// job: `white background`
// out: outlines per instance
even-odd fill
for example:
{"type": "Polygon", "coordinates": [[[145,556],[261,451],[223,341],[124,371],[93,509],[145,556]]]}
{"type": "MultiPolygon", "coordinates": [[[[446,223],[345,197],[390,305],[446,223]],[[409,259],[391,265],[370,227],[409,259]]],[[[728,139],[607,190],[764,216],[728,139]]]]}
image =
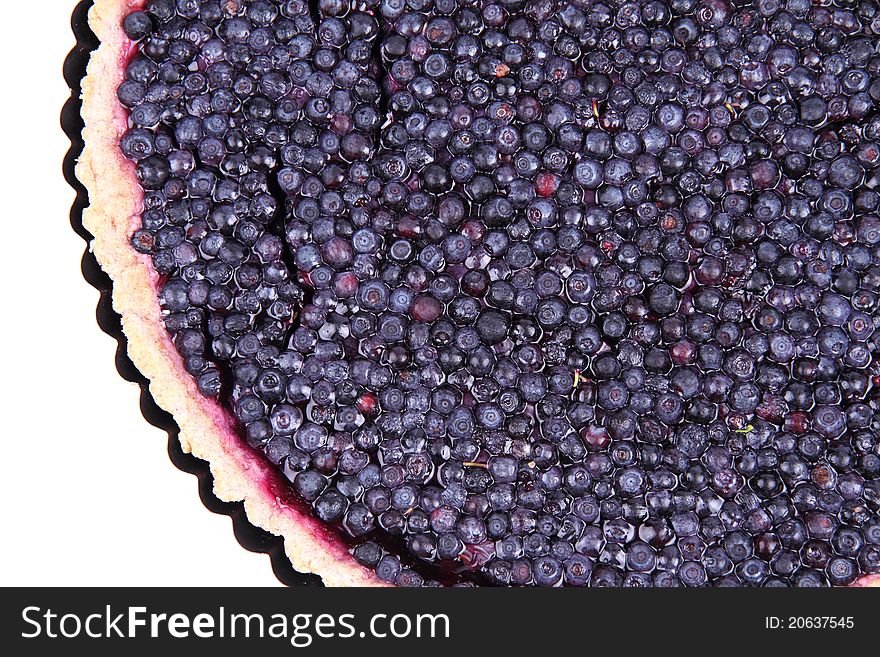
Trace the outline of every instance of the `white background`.
{"type": "Polygon", "coordinates": [[[75,194],[62,177],[61,163],[70,143],[60,128],[59,115],[70,93],[62,77],[62,63],[75,41],[68,25],[77,0],[3,3],[4,36],[0,41],[0,58],[4,91],[0,107],[0,273],[3,295],[0,316],[0,507],[3,513],[0,534],[0,586],[278,585],[266,555],[247,552],[235,541],[229,517],[210,513],[199,500],[196,477],[175,469],[166,452],[167,434],[146,423],[139,410],[139,388],[119,377],[114,364],[116,342],[100,330],[94,318],[99,295],[82,277],[79,264],[85,244],[69,225],[68,213],[75,194]]]}

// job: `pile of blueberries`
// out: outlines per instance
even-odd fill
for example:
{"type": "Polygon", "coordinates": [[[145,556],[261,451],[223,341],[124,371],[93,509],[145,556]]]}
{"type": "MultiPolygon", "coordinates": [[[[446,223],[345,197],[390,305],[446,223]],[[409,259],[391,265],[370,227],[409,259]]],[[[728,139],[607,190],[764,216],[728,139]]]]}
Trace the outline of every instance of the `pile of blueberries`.
{"type": "Polygon", "coordinates": [[[845,585],[880,569],[880,416],[877,337],[880,333],[880,5],[872,0],[315,0],[149,0],[124,20],[124,30],[137,45],[117,94],[131,118],[120,145],[145,191],[142,225],[131,240],[161,275],[160,299],[167,328],[201,392],[230,409],[248,443],[277,465],[314,516],[336,528],[358,562],[398,585],[787,586],[845,585]]]}

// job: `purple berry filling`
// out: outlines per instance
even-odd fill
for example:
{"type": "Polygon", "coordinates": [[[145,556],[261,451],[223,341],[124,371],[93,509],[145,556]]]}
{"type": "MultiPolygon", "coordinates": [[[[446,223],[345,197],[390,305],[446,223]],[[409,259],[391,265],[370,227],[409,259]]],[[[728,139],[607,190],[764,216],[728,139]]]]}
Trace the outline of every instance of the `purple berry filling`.
{"type": "Polygon", "coordinates": [[[248,444],[279,469],[296,498],[349,544],[354,560],[397,585],[464,584],[612,586],[843,586],[880,571],[880,420],[878,348],[880,273],[880,6],[853,2],[683,0],[631,2],[432,0],[149,0],[121,26],[136,46],[117,96],[131,118],[120,145],[145,192],[142,222],[130,241],[163,278],[159,293],[167,330],[201,392],[226,408],[248,444]]]}

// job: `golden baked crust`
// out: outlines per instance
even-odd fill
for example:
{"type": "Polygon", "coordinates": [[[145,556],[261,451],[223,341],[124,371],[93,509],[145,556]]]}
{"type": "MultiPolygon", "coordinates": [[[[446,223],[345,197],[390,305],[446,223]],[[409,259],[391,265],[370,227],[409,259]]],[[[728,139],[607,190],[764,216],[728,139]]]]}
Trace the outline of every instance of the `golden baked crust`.
{"type": "Polygon", "coordinates": [[[850,586],[857,587],[876,587],[880,588],[880,575],[867,575],[862,577],[850,586]]]}
{"type": "MultiPolygon", "coordinates": [[[[120,314],[131,360],[150,381],[150,391],[158,405],[172,414],[180,428],[179,438],[183,450],[209,462],[214,479],[214,493],[224,501],[243,501],[249,522],[284,538],[285,551],[296,570],[318,574],[329,586],[387,586],[368,570],[358,565],[332,532],[315,519],[286,504],[272,492],[277,475],[269,465],[242,445],[223,410],[200,394],[192,377],[187,373],[163,323],[156,292],[158,277],[148,257],[137,254],[130,246],[130,236],[139,225],[143,196],[131,163],[122,157],[117,144],[127,125],[127,113],[117,100],[116,91],[132,46],[120,27],[124,15],[143,6],[145,0],[95,0],[88,20],[101,45],[92,55],[82,87],[83,140],[85,147],[77,165],[76,175],[89,191],[90,205],[83,212],[83,225],[94,237],[90,247],[100,265],[113,281],[113,308],[120,314]]],[[[850,586],[858,587],[880,587],[880,575],[866,575],[850,586]]]]}
{"type": "Polygon", "coordinates": [[[315,519],[286,504],[272,492],[277,473],[243,444],[231,427],[227,415],[215,403],[201,396],[192,377],[187,373],[163,323],[156,292],[158,277],[148,257],[137,254],[130,246],[130,236],[139,225],[143,197],[131,163],[123,159],[117,144],[127,125],[127,113],[116,98],[116,88],[122,79],[124,63],[133,48],[120,26],[125,14],[144,5],[144,0],[95,0],[88,20],[101,45],[93,54],[83,84],[84,149],[76,168],[77,177],[89,191],[90,205],[83,213],[83,226],[95,237],[90,246],[98,262],[113,281],[113,308],[120,314],[131,360],[150,381],[150,392],[160,406],[172,414],[180,428],[179,438],[183,450],[209,462],[214,479],[214,493],[224,501],[243,501],[249,522],[284,538],[285,550],[296,570],[318,574],[330,586],[376,586],[384,584],[369,571],[357,564],[332,532],[315,519]]]}

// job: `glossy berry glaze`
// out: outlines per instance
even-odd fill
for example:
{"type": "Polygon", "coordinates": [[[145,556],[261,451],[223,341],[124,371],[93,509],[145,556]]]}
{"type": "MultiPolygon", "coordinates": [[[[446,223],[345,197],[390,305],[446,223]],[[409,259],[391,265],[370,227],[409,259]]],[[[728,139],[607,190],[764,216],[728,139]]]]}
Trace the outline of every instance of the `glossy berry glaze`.
{"type": "Polygon", "coordinates": [[[630,3],[433,1],[147,0],[122,22],[133,47],[117,97],[131,115],[120,145],[144,188],[144,210],[131,246],[152,260],[167,330],[203,396],[216,402],[242,440],[276,468],[276,494],[303,507],[382,580],[396,584],[845,586],[880,573],[880,455],[875,328],[880,327],[880,221],[877,217],[880,152],[880,9],[873,3],[814,6],[804,0],[731,4],[719,0],[630,3]]]}

